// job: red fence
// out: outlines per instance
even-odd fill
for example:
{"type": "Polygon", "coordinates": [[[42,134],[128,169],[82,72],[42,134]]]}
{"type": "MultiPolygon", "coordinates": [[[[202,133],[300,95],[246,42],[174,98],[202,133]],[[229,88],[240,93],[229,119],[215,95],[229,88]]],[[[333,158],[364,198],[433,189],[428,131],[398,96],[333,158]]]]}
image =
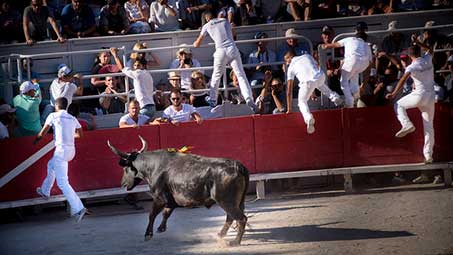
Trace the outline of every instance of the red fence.
{"type": "MultiPolygon", "coordinates": [[[[351,166],[422,162],[423,130],[419,110],[410,110],[409,114],[417,129],[414,133],[400,139],[393,137],[400,127],[391,107],[369,107],[371,108],[330,110],[314,112],[316,132],[312,135],[308,135],[300,113],[258,116],[252,116],[207,120],[200,126],[194,123],[184,123],[178,126],[167,124],[159,126],[150,126],[138,128],[110,129],[86,132],[84,137],[76,141],[76,157],[70,164],[69,179],[75,190],[82,191],[119,187],[122,171],[118,163],[118,157],[111,152],[105,143],[109,140],[120,150],[130,151],[142,148],[138,135],[142,136],[148,141],[150,150],[188,145],[194,146],[192,153],[209,156],[233,158],[241,161],[253,173],[277,172],[351,166]]],[[[0,189],[0,201],[10,201],[36,197],[35,188],[40,185],[46,174],[46,165],[52,154],[51,151],[10,182],[0,189]]],[[[0,142],[0,177],[5,175],[51,140],[50,134],[36,146],[32,145],[32,137],[13,139],[0,142]]],[[[434,150],[434,161],[453,160],[453,108],[445,104],[436,105],[435,128],[436,143],[434,150]]],[[[51,194],[60,193],[55,184],[51,194]]]]}

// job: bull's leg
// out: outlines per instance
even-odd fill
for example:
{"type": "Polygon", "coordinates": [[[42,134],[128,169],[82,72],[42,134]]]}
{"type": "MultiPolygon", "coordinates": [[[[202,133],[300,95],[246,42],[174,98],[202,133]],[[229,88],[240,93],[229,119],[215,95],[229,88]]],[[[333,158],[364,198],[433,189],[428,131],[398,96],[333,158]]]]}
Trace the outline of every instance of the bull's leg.
{"type": "MultiPolygon", "coordinates": [[[[245,227],[247,222],[247,218],[244,214],[243,206],[239,205],[238,207],[234,207],[223,205],[221,203],[221,206],[225,211],[231,218],[232,220],[236,220],[238,227],[238,231],[235,240],[232,241],[228,244],[231,246],[236,246],[240,244],[242,239],[242,237],[245,231],[245,227]]],[[[226,227],[224,225],[224,227],[222,230],[226,227]]]]}
{"type": "Polygon", "coordinates": [[[164,203],[154,200],[152,204],[152,207],[149,216],[149,221],[145,234],[145,241],[147,241],[151,239],[153,235],[153,227],[156,216],[161,212],[164,207],[164,203]]]}
{"type": "Polygon", "coordinates": [[[174,209],[175,208],[171,208],[165,207],[162,213],[162,221],[160,225],[157,230],[159,232],[165,232],[166,230],[167,225],[167,221],[170,216],[172,213],[174,209]]]}
{"type": "Polygon", "coordinates": [[[219,237],[221,238],[225,237],[229,229],[233,222],[233,218],[228,214],[226,216],[226,220],[223,227],[219,233],[218,234],[219,237]]]}

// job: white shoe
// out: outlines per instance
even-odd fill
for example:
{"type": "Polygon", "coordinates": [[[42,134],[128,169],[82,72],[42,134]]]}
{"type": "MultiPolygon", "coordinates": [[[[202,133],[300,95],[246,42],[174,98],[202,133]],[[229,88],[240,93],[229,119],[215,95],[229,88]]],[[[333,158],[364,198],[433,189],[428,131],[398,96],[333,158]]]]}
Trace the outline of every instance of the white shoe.
{"type": "Polygon", "coordinates": [[[395,134],[395,137],[401,138],[405,136],[410,133],[414,132],[415,131],[415,127],[412,125],[408,125],[410,126],[403,126],[402,129],[395,134]]]}
{"type": "Polygon", "coordinates": [[[413,180],[411,181],[415,184],[427,183],[429,182],[429,178],[424,174],[421,174],[421,175],[413,180]]]}
{"type": "Polygon", "coordinates": [[[258,109],[256,105],[253,101],[252,99],[248,99],[250,100],[246,100],[246,104],[255,114],[258,113],[258,109]]]}
{"type": "Polygon", "coordinates": [[[87,212],[86,208],[82,208],[78,213],[74,214],[75,219],[77,224],[79,224],[81,221],[83,217],[86,213],[87,212]]]}
{"type": "Polygon", "coordinates": [[[36,193],[41,196],[44,200],[48,200],[49,198],[49,196],[45,195],[42,191],[41,187],[37,187],[36,189],[36,193]]]}
{"type": "Polygon", "coordinates": [[[312,118],[307,125],[307,133],[309,134],[313,134],[315,131],[314,123],[315,125],[315,120],[316,119],[312,118]]]}

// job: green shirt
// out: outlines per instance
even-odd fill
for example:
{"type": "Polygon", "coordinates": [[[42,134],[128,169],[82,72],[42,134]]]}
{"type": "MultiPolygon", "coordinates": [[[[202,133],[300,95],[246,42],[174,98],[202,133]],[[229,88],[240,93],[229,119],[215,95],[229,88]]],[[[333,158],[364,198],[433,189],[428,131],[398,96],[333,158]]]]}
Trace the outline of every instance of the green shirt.
{"type": "Polygon", "coordinates": [[[37,134],[41,129],[39,106],[41,101],[41,97],[32,97],[20,94],[13,98],[13,105],[16,109],[16,118],[19,123],[19,127],[26,130],[37,134]]]}

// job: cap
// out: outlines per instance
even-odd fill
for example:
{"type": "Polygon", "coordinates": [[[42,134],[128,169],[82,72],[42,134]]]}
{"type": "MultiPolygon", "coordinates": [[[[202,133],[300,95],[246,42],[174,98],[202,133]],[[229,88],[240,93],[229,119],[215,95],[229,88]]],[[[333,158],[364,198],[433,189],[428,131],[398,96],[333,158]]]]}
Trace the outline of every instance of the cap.
{"type": "Polygon", "coordinates": [[[453,64],[453,55],[452,55],[447,59],[447,63],[451,64],[452,62],[453,64]]]}
{"type": "Polygon", "coordinates": [[[58,71],[58,78],[60,78],[70,76],[74,74],[74,72],[67,66],[65,65],[61,67],[58,71]]]}
{"type": "Polygon", "coordinates": [[[266,38],[269,36],[264,32],[258,32],[254,35],[254,39],[257,39],[266,38]]]}
{"type": "Polygon", "coordinates": [[[294,28],[291,28],[287,29],[285,33],[285,37],[296,37],[300,35],[298,34],[297,34],[295,29],[294,28]]]}
{"type": "Polygon", "coordinates": [[[364,31],[368,30],[368,26],[366,22],[360,21],[362,22],[358,22],[356,25],[356,30],[359,31],[364,31]]]}
{"type": "Polygon", "coordinates": [[[1,105],[0,106],[0,115],[7,113],[11,113],[16,111],[16,109],[12,107],[8,104],[3,104],[1,105]]]}
{"type": "Polygon", "coordinates": [[[181,44],[181,46],[180,44],[181,48],[179,48],[178,53],[179,53],[183,52],[188,54],[192,53],[192,50],[186,46],[189,46],[186,44],[181,44]]]}
{"type": "Polygon", "coordinates": [[[397,28],[398,21],[394,20],[395,21],[391,21],[388,25],[388,30],[391,31],[396,30],[397,28]]]}
{"type": "Polygon", "coordinates": [[[23,82],[20,86],[20,93],[23,94],[24,94],[30,91],[31,90],[36,90],[36,85],[29,81],[27,81],[23,82]]]}
{"type": "Polygon", "coordinates": [[[168,78],[169,80],[174,79],[179,79],[181,78],[178,72],[169,72],[168,74],[168,78]]]}
{"type": "Polygon", "coordinates": [[[333,34],[334,32],[333,28],[331,26],[327,25],[326,25],[324,26],[323,26],[322,30],[322,34],[333,34]]]}

